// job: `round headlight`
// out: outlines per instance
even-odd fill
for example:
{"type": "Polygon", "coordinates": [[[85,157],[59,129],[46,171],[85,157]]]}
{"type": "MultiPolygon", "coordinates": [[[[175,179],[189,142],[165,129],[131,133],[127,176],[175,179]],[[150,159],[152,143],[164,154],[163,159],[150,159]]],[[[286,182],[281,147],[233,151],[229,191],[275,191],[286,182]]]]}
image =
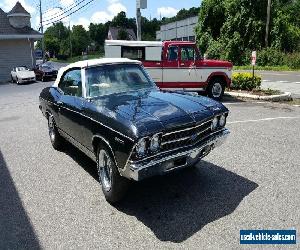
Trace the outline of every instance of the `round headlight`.
{"type": "Polygon", "coordinates": [[[226,124],[226,117],[224,114],[220,117],[219,124],[220,127],[224,127],[226,124]]]}
{"type": "Polygon", "coordinates": [[[219,121],[218,117],[215,117],[212,122],[211,127],[212,130],[216,130],[218,126],[219,122],[219,121]]]}
{"type": "Polygon", "coordinates": [[[151,152],[155,152],[159,149],[160,145],[160,136],[157,134],[155,135],[151,138],[150,144],[150,148],[151,152]]]}
{"type": "Polygon", "coordinates": [[[136,151],[138,155],[138,156],[142,156],[145,155],[146,151],[146,140],[143,138],[139,140],[136,146],[136,151]]]}

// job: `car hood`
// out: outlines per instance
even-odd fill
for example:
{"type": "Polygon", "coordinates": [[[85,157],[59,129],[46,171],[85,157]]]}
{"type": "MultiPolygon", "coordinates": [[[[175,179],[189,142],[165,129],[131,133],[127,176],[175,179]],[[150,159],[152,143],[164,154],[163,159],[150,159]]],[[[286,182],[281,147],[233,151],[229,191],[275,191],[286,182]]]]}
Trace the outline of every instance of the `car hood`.
{"type": "Polygon", "coordinates": [[[227,61],[217,60],[206,59],[202,61],[204,62],[203,63],[207,66],[212,67],[223,67],[232,68],[233,66],[233,64],[231,62],[227,61]]]}
{"type": "Polygon", "coordinates": [[[212,117],[217,113],[229,111],[220,103],[205,97],[200,97],[182,93],[175,93],[153,90],[146,90],[142,91],[132,92],[127,93],[115,94],[91,100],[93,104],[99,107],[105,107],[105,112],[111,116],[122,118],[125,125],[126,123],[131,127],[135,127],[134,131],[135,135],[139,137],[154,133],[158,131],[167,131],[179,127],[190,126],[212,117]]]}
{"type": "Polygon", "coordinates": [[[52,72],[56,72],[56,70],[54,69],[44,69],[43,72],[48,73],[52,72]]]}
{"type": "Polygon", "coordinates": [[[17,76],[20,78],[30,78],[35,77],[35,75],[34,71],[19,71],[18,73],[17,71],[17,76]]]}

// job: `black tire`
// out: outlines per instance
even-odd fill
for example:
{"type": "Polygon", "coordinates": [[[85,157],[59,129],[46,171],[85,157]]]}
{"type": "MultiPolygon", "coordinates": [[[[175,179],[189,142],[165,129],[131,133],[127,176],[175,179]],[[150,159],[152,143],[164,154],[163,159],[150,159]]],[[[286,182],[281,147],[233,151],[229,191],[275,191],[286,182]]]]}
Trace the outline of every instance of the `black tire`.
{"type": "Polygon", "coordinates": [[[123,199],[128,189],[130,184],[129,180],[121,176],[118,170],[113,156],[111,151],[105,146],[100,144],[97,150],[97,165],[99,180],[101,184],[103,193],[107,201],[111,204],[115,204],[123,199]]]}
{"type": "Polygon", "coordinates": [[[20,85],[20,83],[18,77],[16,77],[16,84],[19,85],[20,85]]]}
{"type": "Polygon", "coordinates": [[[12,76],[11,77],[11,82],[14,83],[14,80],[12,76]]]}
{"type": "Polygon", "coordinates": [[[63,145],[63,139],[59,133],[55,123],[54,117],[51,114],[48,118],[48,126],[50,141],[52,145],[55,150],[61,150],[63,145]]]}
{"type": "Polygon", "coordinates": [[[219,101],[223,98],[225,89],[225,85],[224,81],[220,78],[215,78],[211,80],[207,88],[207,95],[211,98],[219,101]]]}

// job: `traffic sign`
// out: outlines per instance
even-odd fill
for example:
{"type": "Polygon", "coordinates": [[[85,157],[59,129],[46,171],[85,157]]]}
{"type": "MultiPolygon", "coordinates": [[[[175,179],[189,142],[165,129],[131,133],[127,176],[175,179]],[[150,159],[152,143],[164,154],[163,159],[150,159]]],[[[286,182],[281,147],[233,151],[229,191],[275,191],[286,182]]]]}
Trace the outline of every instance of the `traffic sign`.
{"type": "Polygon", "coordinates": [[[256,65],[257,55],[256,51],[252,51],[251,62],[253,67],[254,66],[256,65]]]}

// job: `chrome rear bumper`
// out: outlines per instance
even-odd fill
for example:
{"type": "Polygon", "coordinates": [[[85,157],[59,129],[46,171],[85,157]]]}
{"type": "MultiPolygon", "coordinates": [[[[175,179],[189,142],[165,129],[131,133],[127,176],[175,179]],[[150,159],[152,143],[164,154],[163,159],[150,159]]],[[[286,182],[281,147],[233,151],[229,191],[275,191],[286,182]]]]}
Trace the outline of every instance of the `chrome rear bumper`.
{"type": "Polygon", "coordinates": [[[213,148],[220,146],[223,144],[230,133],[229,129],[224,129],[215,134],[209,137],[204,141],[200,142],[187,150],[182,151],[178,151],[151,160],[147,160],[140,162],[129,162],[122,171],[120,169],[120,174],[125,177],[131,179],[138,181],[152,176],[165,174],[172,171],[190,166],[195,164],[201,159],[210,153],[213,148]]]}

